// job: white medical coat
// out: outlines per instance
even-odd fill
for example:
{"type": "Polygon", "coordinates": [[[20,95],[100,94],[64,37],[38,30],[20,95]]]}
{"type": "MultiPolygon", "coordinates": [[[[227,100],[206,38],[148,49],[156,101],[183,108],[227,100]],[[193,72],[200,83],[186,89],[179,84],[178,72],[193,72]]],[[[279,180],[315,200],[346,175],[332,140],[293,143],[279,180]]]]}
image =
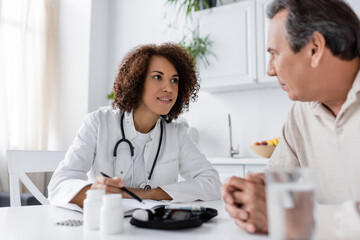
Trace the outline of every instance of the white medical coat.
{"type": "MultiPolygon", "coordinates": [[[[118,146],[116,163],[114,168],[113,150],[117,141],[122,138],[120,127],[121,112],[118,110],[109,109],[105,110],[99,110],[88,114],[85,119],[65,157],[60,163],[53,175],[48,187],[50,204],[63,205],[69,203],[76,194],[84,187],[95,182],[95,178],[102,172],[108,173],[112,177],[117,176],[123,178],[130,170],[132,161],[128,144],[122,143],[118,146]]],[[[161,149],[150,182],[152,188],[161,187],[166,193],[172,197],[174,202],[185,202],[199,200],[220,200],[220,189],[221,183],[217,172],[188,136],[186,127],[181,123],[164,123],[164,130],[161,149]],[[178,182],[178,174],[186,180],[178,182]]],[[[147,177],[151,169],[158,147],[160,135],[160,118],[150,133],[150,141],[146,144],[144,152],[145,172],[147,177]]],[[[125,113],[123,124],[126,138],[131,142],[137,135],[133,120],[132,113],[125,113]]],[[[139,149],[135,148],[135,157],[139,149]]]]}

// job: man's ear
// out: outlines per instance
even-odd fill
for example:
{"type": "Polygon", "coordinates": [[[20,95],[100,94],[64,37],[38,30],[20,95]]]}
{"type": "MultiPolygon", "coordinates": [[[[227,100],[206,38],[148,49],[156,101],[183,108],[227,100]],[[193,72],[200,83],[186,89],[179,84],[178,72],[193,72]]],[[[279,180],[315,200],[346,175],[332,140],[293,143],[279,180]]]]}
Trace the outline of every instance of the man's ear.
{"type": "Polygon", "coordinates": [[[323,58],[326,46],[326,41],[323,35],[319,32],[315,31],[312,36],[309,45],[310,49],[311,61],[311,67],[317,67],[319,66],[322,59],[323,58]]]}

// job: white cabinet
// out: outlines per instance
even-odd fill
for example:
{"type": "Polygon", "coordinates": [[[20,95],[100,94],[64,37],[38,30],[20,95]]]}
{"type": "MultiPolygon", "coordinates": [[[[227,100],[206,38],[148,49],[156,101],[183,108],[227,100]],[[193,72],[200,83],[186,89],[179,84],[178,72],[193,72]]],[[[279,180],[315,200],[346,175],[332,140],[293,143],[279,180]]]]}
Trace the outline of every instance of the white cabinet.
{"type": "Polygon", "coordinates": [[[263,172],[266,167],[266,165],[260,165],[246,164],[245,167],[244,171],[245,175],[247,173],[256,173],[263,172]]]}
{"type": "Polygon", "coordinates": [[[255,2],[252,0],[245,0],[240,2],[205,10],[200,12],[195,16],[198,22],[200,36],[204,36],[210,33],[210,39],[213,41],[212,50],[216,57],[209,56],[210,67],[206,68],[200,63],[199,68],[203,89],[212,89],[227,88],[231,89],[240,85],[249,84],[253,84],[256,80],[256,64],[255,13],[255,2]]]}
{"type": "Polygon", "coordinates": [[[259,84],[273,83],[277,83],[276,77],[270,77],[266,74],[267,66],[270,57],[267,51],[267,33],[270,21],[267,17],[266,12],[266,8],[268,4],[269,4],[271,0],[256,0],[256,14],[257,42],[257,78],[259,84]]]}
{"type": "Polygon", "coordinates": [[[268,161],[268,159],[251,158],[239,158],[241,159],[233,158],[208,158],[208,159],[212,164],[219,174],[221,182],[224,182],[224,180],[232,176],[244,177],[247,172],[254,173],[263,172],[266,167],[266,165],[268,161]]]}
{"type": "Polygon", "coordinates": [[[213,42],[212,50],[216,57],[209,56],[210,67],[206,68],[201,64],[199,64],[200,75],[202,82],[202,89],[209,92],[217,92],[256,88],[267,86],[273,87],[278,86],[276,78],[271,78],[266,76],[266,72],[268,57],[266,51],[266,34],[268,25],[268,21],[266,17],[266,7],[270,0],[239,0],[239,2],[218,7],[198,12],[195,16],[196,21],[199,27],[199,32],[200,36],[205,36],[209,34],[210,38],[213,42]]]}
{"type": "Polygon", "coordinates": [[[225,182],[223,181],[233,176],[244,177],[244,167],[243,165],[231,164],[226,164],[220,165],[221,164],[216,164],[212,166],[218,171],[221,182],[225,182]]]}

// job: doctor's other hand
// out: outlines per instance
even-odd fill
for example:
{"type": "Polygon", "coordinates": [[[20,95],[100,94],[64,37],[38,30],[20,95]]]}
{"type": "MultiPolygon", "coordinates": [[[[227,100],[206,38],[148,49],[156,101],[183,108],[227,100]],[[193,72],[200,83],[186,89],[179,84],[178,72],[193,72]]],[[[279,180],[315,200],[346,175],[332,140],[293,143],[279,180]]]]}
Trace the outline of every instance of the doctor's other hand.
{"type": "Polygon", "coordinates": [[[265,184],[265,176],[262,172],[257,174],[247,174],[245,178],[232,177],[225,181],[221,189],[222,197],[225,203],[225,208],[231,217],[235,219],[235,223],[244,230],[251,233],[267,233],[268,231],[265,184]]]}
{"type": "Polygon", "coordinates": [[[92,184],[90,188],[91,189],[103,189],[105,190],[107,194],[112,193],[121,193],[122,195],[123,191],[119,188],[124,187],[124,185],[125,185],[122,180],[118,177],[110,178],[99,175],[95,179],[95,183],[92,184]]]}

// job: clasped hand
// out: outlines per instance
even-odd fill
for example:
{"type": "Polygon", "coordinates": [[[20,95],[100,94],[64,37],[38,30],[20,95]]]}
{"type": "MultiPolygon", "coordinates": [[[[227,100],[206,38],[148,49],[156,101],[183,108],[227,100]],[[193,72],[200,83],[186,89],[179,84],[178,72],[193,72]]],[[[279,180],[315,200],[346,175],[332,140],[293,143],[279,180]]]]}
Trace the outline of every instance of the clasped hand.
{"type": "Polygon", "coordinates": [[[229,178],[224,184],[221,189],[222,198],[223,198],[226,205],[225,208],[231,217],[235,219],[235,222],[239,227],[248,232],[255,233],[268,233],[266,200],[265,181],[265,176],[262,172],[257,174],[247,174],[245,178],[233,177],[229,178]]]}

